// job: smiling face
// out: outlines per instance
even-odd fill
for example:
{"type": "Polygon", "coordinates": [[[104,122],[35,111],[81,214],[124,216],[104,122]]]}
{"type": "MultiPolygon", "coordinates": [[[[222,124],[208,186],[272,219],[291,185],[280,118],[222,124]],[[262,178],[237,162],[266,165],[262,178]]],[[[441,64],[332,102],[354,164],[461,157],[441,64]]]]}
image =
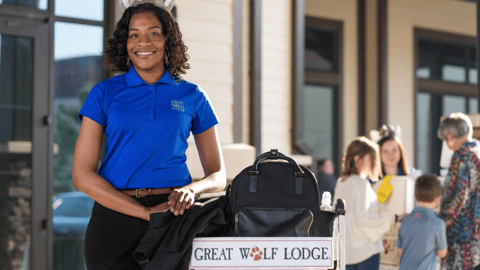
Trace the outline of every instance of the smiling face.
{"type": "Polygon", "coordinates": [[[397,143],[393,140],[389,140],[382,145],[381,150],[381,161],[382,161],[384,165],[389,166],[397,166],[397,165],[401,158],[401,155],[399,147],[397,143]]]}
{"type": "Polygon", "coordinates": [[[149,76],[155,75],[160,76],[164,71],[165,39],[162,29],[163,29],[161,24],[157,17],[152,12],[143,12],[132,16],[129,26],[128,31],[127,48],[128,56],[132,63],[136,71],[143,79],[145,74],[149,76]]]}

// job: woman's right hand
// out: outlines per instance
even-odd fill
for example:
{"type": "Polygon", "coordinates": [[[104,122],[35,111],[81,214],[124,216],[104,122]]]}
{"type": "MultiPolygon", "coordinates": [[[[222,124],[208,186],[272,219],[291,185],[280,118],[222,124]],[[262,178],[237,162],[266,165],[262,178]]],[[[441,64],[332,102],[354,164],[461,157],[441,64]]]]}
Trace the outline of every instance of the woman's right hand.
{"type": "Polygon", "coordinates": [[[167,212],[170,208],[169,204],[168,206],[168,201],[163,203],[162,203],[158,205],[151,207],[147,207],[146,210],[146,216],[145,220],[150,221],[150,214],[161,212],[167,212]]]}

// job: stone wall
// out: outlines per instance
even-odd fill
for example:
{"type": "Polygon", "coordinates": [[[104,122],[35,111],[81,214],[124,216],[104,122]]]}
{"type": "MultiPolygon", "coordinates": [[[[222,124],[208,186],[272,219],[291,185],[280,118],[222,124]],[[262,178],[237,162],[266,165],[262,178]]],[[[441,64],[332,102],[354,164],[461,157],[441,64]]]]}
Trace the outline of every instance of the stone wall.
{"type": "Polygon", "coordinates": [[[28,258],[24,258],[24,254],[31,238],[31,202],[32,196],[31,165],[31,155],[0,154],[0,246],[0,265],[2,265],[2,269],[9,270],[22,270],[22,264],[27,262],[28,258]]]}

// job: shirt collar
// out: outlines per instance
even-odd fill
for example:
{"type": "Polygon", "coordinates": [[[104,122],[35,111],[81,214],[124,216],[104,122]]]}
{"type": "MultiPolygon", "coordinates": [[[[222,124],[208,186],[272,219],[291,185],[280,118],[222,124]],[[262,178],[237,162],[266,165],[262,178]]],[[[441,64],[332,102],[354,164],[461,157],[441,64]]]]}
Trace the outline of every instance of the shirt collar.
{"type": "Polygon", "coordinates": [[[412,212],[419,213],[423,213],[433,216],[435,216],[435,214],[432,209],[425,207],[417,206],[417,208],[416,206],[412,212]]]}
{"type": "MultiPolygon", "coordinates": [[[[132,87],[139,86],[143,84],[149,85],[147,84],[137,73],[132,65],[126,73],[126,79],[128,87],[132,87]]],[[[168,84],[172,85],[176,83],[175,79],[173,77],[170,73],[165,66],[165,71],[160,80],[155,83],[155,84],[160,83],[168,84]]]]}

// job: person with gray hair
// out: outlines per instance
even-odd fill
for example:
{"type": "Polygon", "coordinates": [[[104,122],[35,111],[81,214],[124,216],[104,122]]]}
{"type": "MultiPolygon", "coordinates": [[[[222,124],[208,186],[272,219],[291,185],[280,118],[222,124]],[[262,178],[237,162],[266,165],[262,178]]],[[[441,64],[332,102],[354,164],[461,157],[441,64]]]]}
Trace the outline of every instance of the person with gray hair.
{"type": "Polygon", "coordinates": [[[479,159],[480,153],[480,144],[477,140],[472,138],[473,130],[472,124],[468,116],[462,113],[452,113],[441,121],[437,134],[440,139],[445,140],[448,148],[454,151],[448,173],[445,180],[440,210],[439,217],[445,221],[448,247],[447,257],[442,260],[442,269],[473,269],[480,270],[480,254],[479,252],[480,240],[480,163],[479,159]]]}
{"type": "Polygon", "coordinates": [[[437,134],[439,138],[448,142],[453,143],[454,141],[452,139],[461,139],[456,143],[463,143],[472,140],[473,128],[471,121],[469,117],[462,113],[451,113],[448,117],[444,118],[440,124],[437,134]]]}

